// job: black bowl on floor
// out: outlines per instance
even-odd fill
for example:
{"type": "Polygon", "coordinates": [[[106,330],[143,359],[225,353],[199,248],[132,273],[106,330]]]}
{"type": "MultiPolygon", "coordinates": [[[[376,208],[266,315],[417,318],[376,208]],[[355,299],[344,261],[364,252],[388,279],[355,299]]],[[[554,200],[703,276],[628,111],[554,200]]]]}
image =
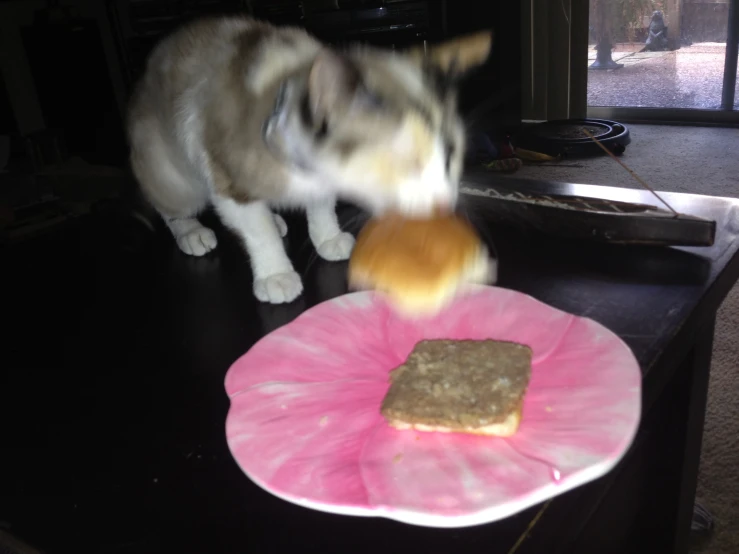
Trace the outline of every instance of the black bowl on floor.
{"type": "Polygon", "coordinates": [[[514,140],[514,144],[518,147],[554,156],[585,157],[605,154],[601,148],[581,130],[585,127],[602,145],[616,155],[623,154],[627,145],[631,142],[629,130],[625,125],[613,121],[598,119],[568,119],[550,121],[534,125],[522,131],[514,140]]]}

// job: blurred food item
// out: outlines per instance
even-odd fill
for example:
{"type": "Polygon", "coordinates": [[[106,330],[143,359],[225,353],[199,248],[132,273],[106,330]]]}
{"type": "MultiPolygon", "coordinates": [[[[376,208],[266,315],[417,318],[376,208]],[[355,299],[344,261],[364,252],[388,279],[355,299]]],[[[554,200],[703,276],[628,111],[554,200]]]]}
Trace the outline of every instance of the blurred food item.
{"type": "Polygon", "coordinates": [[[367,288],[378,290],[386,295],[398,310],[409,315],[424,315],[437,312],[447,304],[464,285],[474,283],[487,284],[495,280],[496,264],[490,257],[487,249],[472,226],[465,220],[455,215],[440,214],[426,219],[407,218],[394,214],[368,221],[359,235],[349,265],[349,286],[356,289],[367,288]]]}

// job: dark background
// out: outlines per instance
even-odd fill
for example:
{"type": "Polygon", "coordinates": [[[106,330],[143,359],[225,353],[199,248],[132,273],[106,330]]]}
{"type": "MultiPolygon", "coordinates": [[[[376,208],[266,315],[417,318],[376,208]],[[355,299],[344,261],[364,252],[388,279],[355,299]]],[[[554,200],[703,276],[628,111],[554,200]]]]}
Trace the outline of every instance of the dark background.
{"type": "MultiPolygon", "coordinates": [[[[352,40],[399,48],[492,27],[495,33],[495,47],[486,65],[471,74],[462,87],[461,105],[470,123],[499,135],[520,124],[520,27],[518,1],[362,0],[315,1],[175,0],[0,0],[0,38],[5,49],[0,80],[0,135],[11,138],[10,160],[0,173],[0,318],[11,330],[3,334],[0,364],[0,420],[6,424],[0,448],[0,536],[5,528],[48,552],[103,553],[144,552],[224,552],[223,545],[202,546],[227,528],[238,540],[245,492],[254,489],[228,455],[222,433],[228,401],[222,383],[226,367],[263,331],[253,326],[265,317],[252,298],[247,265],[239,246],[225,239],[219,248],[223,256],[199,265],[174,249],[165,230],[155,233],[156,221],[134,197],[135,185],[127,169],[127,148],[123,124],[126,101],[152,47],[170,30],[192,18],[219,13],[250,13],[279,24],[303,25],[322,39],[337,44],[352,40]],[[219,303],[240,319],[221,319],[235,341],[220,335],[218,324],[195,328],[219,303]],[[193,358],[185,344],[195,344],[204,328],[214,342],[193,358]],[[200,533],[193,526],[205,512],[212,514],[210,526],[200,533]],[[234,282],[210,286],[200,281],[215,278],[221,262],[223,278],[234,282]],[[202,294],[197,315],[180,301],[202,294]],[[176,271],[163,270],[162,261],[175,263],[176,271]],[[248,334],[241,333],[245,321],[252,319],[248,334]],[[28,113],[40,113],[38,125],[28,113]],[[199,536],[197,547],[187,542],[199,536]]],[[[323,282],[343,291],[343,277],[328,276],[303,247],[294,244],[291,250],[303,264],[314,267],[307,281],[316,298],[327,296],[323,282]]],[[[258,510],[284,510],[284,502],[259,492],[258,510]]],[[[311,522],[328,516],[311,514],[301,523],[309,534],[311,522]]],[[[274,540],[264,528],[253,533],[274,540]]]]}
{"type": "MultiPolygon", "coordinates": [[[[426,41],[432,42],[486,28],[495,29],[495,48],[487,64],[470,77],[463,88],[461,101],[463,112],[472,116],[477,125],[485,124],[492,128],[516,126],[520,120],[520,30],[518,2],[457,0],[450,2],[435,0],[272,0],[109,0],[103,3],[116,49],[115,56],[127,97],[143,69],[147,55],[161,37],[183,22],[205,15],[228,13],[249,13],[276,23],[303,26],[322,39],[337,44],[347,41],[361,41],[388,47],[401,48],[426,41]]],[[[92,164],[123,165],[127,159],[123,121],[125,107],[117,103],[102,42],[99,22],[74,5],[47,3],[48,8],[36,11],[33,24],[21,26],[22,41],[46,128],[56,130],[63,139],[66,156],[79,156],[92,164]]],[[[3,85],[0,94],[0,133],[16,135],[19,130],[3,85]]]]}

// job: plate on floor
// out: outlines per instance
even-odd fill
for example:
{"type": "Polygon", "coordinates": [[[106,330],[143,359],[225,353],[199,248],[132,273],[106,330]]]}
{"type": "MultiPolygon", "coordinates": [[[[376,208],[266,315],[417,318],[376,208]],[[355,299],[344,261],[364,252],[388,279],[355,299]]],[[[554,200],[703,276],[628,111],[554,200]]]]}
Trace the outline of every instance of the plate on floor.
{"type": "Polygon", "coordinates": [[[598,323],[557,310],[523,294],[498,287],[475,287],[437,316],[420,320],[405,320],[390,309],[381,296],[369,291],[350,294],[319,304],[260,340],[230,368],[224,383],[231,403],[225,427],[231,454],[248,477],[270,493],[301,506],[332,513],[359,516],[380,516],[412,524],[436,527],[464,527],[502,519],[604,475],[619,461],[633,440],[641,414],[641,372],[632,352],[616,335],[598,323]],[[518,433],[509,438],[401,431],[389,427],[380,413],[380,404],[389,387],[388,372],[403,363],[415,344],[422,339],[489,339],[527,343],[533,350],[532,374],[518,433]]]}

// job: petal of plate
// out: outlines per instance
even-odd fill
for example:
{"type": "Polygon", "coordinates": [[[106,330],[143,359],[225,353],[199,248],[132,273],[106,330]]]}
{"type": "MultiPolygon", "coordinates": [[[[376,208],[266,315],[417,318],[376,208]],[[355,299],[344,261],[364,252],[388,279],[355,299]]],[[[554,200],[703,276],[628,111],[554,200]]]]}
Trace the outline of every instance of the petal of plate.
{"type": "Polygon", "coordinates": [[[259,341],[229,369],[225,382],[226,394],[233,395],[255,385],[267,382],[326,382],[349,378],[387,380],[387,372],[398,365],[397,360],[386,345],[384,320],[387,316],[386,306],[373,302],[374,294],[369,292],[360,292],[337,298],[318,305],[259,341]]]}
{"type": "Polygon", "coordinates": [[[466,436],[457,434],[423,433],[412,431],[398,431],[386,425],[377,428],[368,441],[362,454],[362,472],[372,505],[390,514],[397,512],[428,514],[443,518],[467,516],[524,496],[531,491],[552,486],[549,468],[540,462],[523,456],[508,445],[506,440],[501,438],[466,436]]]}
{"type": "Polygon", "coordinates": [[[525,399],[522,422],[517,434],[509,440],[512,446],[526,456],[544,461],[558,470],[563,477],[600,462],[614,466],[629,445],[638,426],[641,408],[641,377],[637,362],[628,347],[614,334],[592,320],[577,317],[555,350],[547,357],[534,364],[530,386],[525,399]]]}
{"type": "Polygon", "coordinates": [[[228,443],[232,453],[243,469],[254,481],[276,494],[298,501],[303,497],[319,503],[368,507],[367,496],[359,467],[361,453],[366,440],[383,420],[379,413],[380,403],[388,385],[379,381],[346,380],[323,383],[275,383],[252,388],[233,397],[226,428],[228,443]]]}

